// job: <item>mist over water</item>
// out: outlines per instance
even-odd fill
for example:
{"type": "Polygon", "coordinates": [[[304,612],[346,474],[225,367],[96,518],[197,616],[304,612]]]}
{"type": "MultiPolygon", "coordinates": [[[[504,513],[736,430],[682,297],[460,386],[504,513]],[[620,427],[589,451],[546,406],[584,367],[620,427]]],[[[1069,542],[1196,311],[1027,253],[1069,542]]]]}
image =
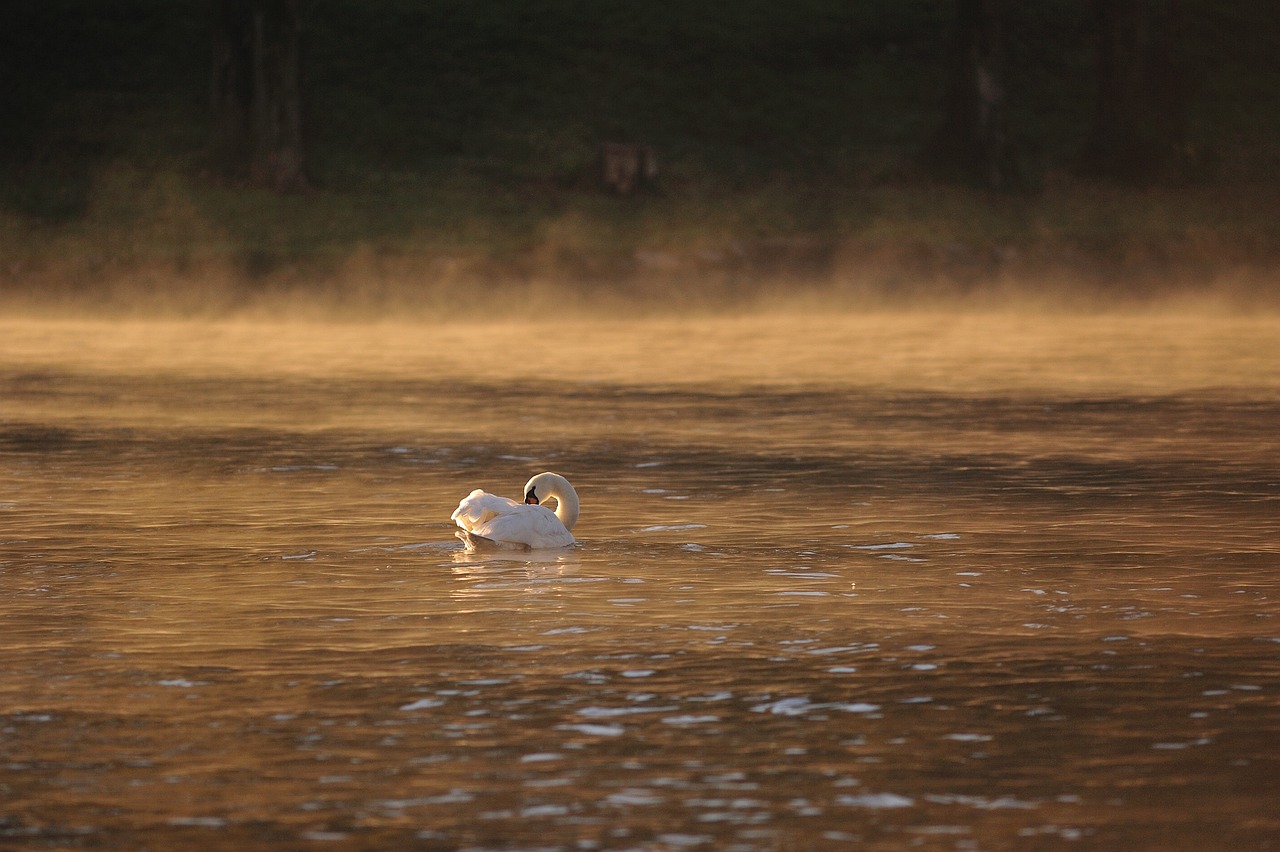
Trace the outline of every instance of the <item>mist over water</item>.
{"type": "Polygon", "coordinates": [[[1274,315],[867,312],[518,322],[373,322],[0,320],[0,744],[0,838],[14,846],[524,849],[1043,848],[1267,848],[1279,838],[1280,742],[1280,323],[1274,315]],[[510,495],[544,468],[566,474],[583,498],[576,549],[500,557],[464,554],[447,518],[473,487],[510,495]]]}

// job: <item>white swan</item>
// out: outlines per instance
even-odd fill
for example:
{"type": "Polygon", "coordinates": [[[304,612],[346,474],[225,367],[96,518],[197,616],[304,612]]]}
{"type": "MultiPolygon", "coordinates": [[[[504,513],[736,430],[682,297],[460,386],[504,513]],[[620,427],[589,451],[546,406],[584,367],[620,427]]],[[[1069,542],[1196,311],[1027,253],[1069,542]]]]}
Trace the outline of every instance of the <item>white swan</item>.
{"type": "Polygon", "coordinates": [[[477,489],[461,501],[451,517],[460,529],[455,532],[470,552],[482,548],[494,548],[506,550],[529,550],[567,547],[576,543],[571,531],[579,516],[579,501],[576,491],[564,477],[552,472],[543,472],[532,477],[525,486],[523,503],[477,489]],[[542,503],[553,498],[557,501],[554,513],[542,503]]]}

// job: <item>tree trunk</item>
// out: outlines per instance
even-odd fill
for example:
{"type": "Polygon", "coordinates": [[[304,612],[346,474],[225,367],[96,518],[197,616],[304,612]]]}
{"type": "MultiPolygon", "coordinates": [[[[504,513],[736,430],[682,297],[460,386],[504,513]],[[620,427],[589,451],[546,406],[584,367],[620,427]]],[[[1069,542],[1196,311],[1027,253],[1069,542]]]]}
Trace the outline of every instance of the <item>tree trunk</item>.
{"type": "Polygon", "coordinates": [[[1138,182],[1154,181],[1182,156],[1185,147],[1187,104],[1190,99],[1192,78],[1182,55],[1183,17],[1179,4],[1165,0],[1093,0],[1098,39],[1097,58],[1097,90],[1094,124],[1085,153],[1086,165],[1094,172],[1104,176],[1138,182]]]}
{"type": "Polygon", "coordinates": [[[303,136],[301,66],[298,0],[214,0],[212,106],[216,128],[215,146],[220,165],[234,177],[282,192],[298,191],[307,188],[303,136]]]}
{"type": "Polygon", "coordinates": [[[1004,77],[1005,55],[1005,0],[957,0],[957,27],[952,74],[945,102],[943,122],[926,147],[926,160],[939,172],[973,181],[995,190],[1013,189],[1018,182],[1015,157],[1007,133],[1004,77]]]}

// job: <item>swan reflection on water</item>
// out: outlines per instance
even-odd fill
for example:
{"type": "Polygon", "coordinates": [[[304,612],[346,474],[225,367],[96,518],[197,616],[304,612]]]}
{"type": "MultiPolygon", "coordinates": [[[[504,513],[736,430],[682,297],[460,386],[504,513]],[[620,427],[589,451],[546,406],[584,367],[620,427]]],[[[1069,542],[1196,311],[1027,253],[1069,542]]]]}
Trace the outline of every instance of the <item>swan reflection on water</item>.
{"type": "Polygon", "coordinates": [[[578,556],[571,552],[534,552],[523,554],[504,552],[482,554],[459,549],[450,554],[454,563],[450,568],[455,583],[449,589],[449,596],[456,601],[490,598],[496,593],[509,605],[521,606],[548,593],[563,593],[566,589],[566,583],[584,583],[584,578],[576,577],[582,568],[578,556]]]}
{"type": "Polygon", "coordinates": [[[518,565],[525,565],[532,571],[545,571],[552,569],[579,568],[581,562],[579,554],[573,549],[568,548],[557,550],[536,550],[524,552],[502,551],[482,551],[468,550],[461,545],[450,554],[455,565],[453,573],[458,574],[460,567],[465,572],[470,568],[470,573],[481,574],[487,569],[491,572],[506,572],[518,565]]]}

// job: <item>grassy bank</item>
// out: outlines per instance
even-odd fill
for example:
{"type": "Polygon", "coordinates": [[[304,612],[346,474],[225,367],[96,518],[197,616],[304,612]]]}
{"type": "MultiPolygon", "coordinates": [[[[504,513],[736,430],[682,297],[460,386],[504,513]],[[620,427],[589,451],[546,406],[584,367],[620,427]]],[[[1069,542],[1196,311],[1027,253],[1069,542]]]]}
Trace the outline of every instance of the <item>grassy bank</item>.
{"type": "Polygon", "coordinates": [[[1074,3],[1047,3],[1019,19],[1013,64],[1014,125],[1032,182],[1024,194],[1000,195],[937,181],[916,167],[922,141],[937,123],[947,69],[951,3],[743,2],[726,12],[671,0],[635,5],[570,1],[502,3],[317,0],[305,6],[313,191],[286,197],[226,184],[209,170],[205,106],[208,60],[204,13],[153,0],[109,4],[51,0],[20,4],[1,14],[7,78],[26,80],[2,96],[8,123],[0,135],[0,277],[8,302],[153,303],[186,310],[231,308],[272,294],[299,293],[337,304],[476,303],[475,293],[500,284],[519,298],[711,302],[744,298],[773,286],[820,289],[852,298],[1058,290],[1142,298],[1154,293],[1219,287],[1270,299],[1280,256],[1280,110],[1273,96],[1280,69],[1246,38],[1249,9],[1268,20],[1265,4],[1239,4],[1202,46],[1222,56],[1207,68],[1192,118],[1193,143],[1214,151],[1218,170],[1196,182],[1138,190],[1085,180],[1072,165],[1088,130],[1092,93],[1090,41],[1074,3]],[[620,200],[598,191],[595,153],[603,140],[654,145],[661,167],[660,192],[620,200]]]}

